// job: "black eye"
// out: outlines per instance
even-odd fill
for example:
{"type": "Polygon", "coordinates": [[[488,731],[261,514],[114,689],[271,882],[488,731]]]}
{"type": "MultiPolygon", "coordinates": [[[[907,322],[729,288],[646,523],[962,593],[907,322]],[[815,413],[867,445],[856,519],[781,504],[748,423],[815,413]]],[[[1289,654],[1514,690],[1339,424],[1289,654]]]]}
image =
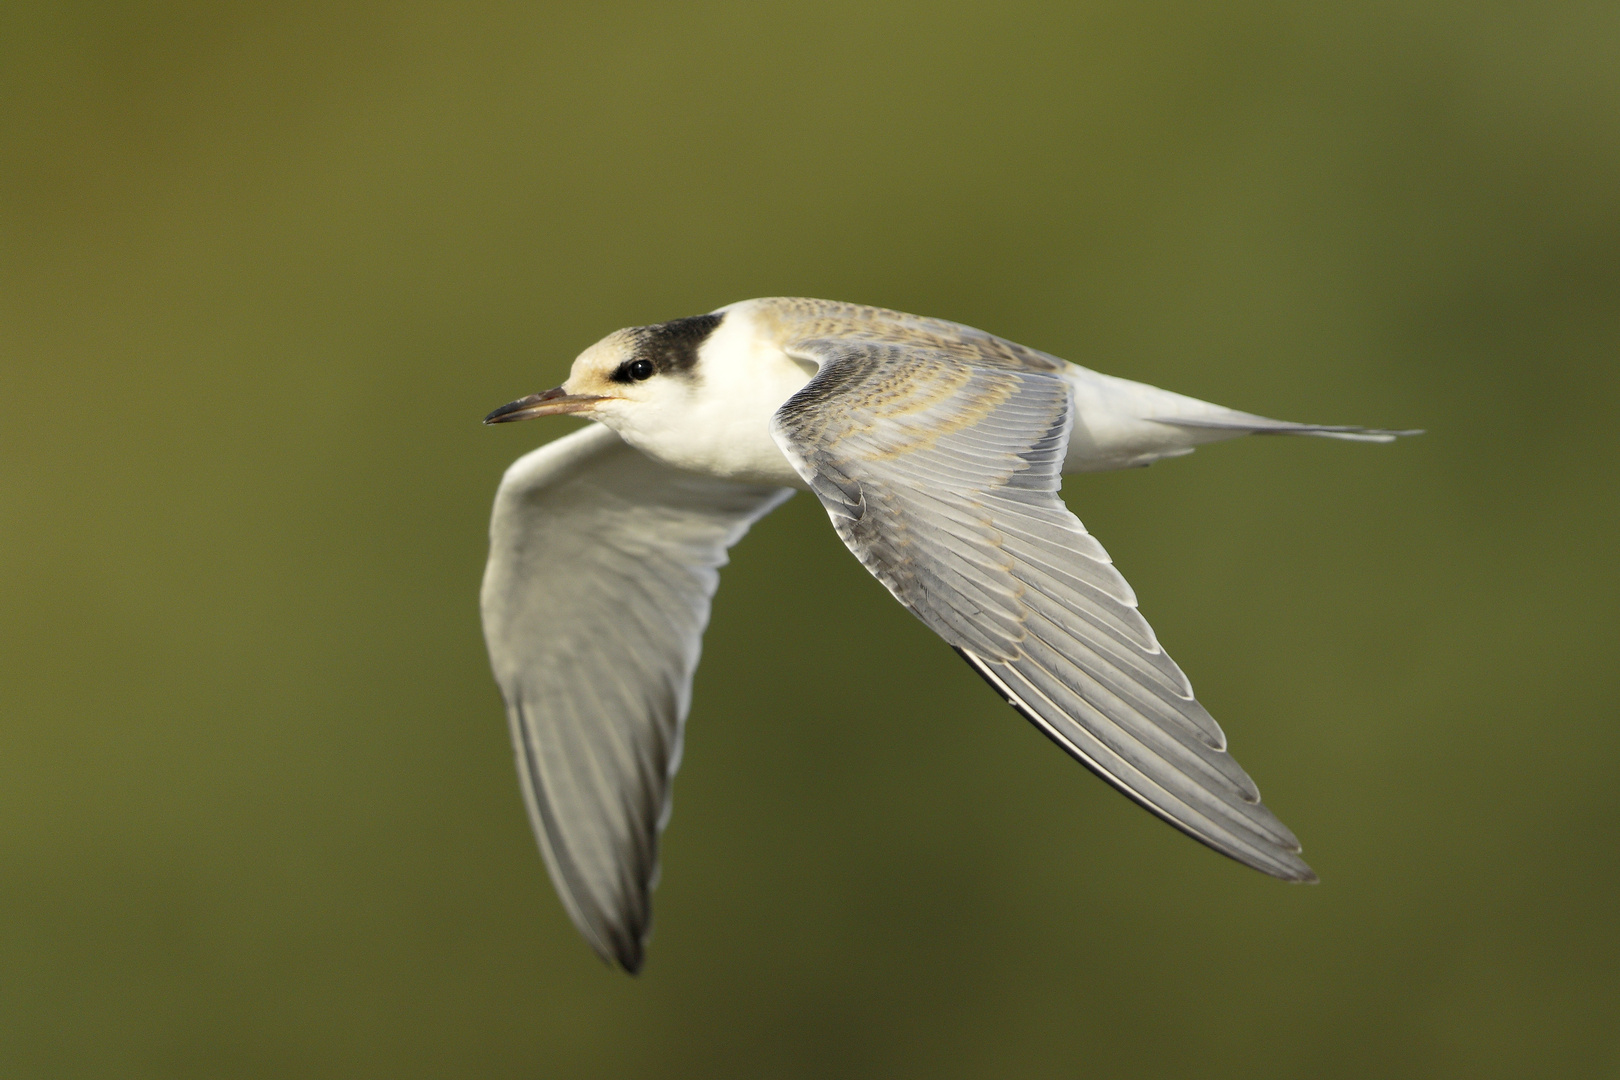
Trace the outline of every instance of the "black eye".
{"type": "Polygon", "coordinates": [[[648,359],[636,359],[627,364],[624,370],[631,379],[639,381],[649,379],[654,373],[654,366],[648,359]]]}

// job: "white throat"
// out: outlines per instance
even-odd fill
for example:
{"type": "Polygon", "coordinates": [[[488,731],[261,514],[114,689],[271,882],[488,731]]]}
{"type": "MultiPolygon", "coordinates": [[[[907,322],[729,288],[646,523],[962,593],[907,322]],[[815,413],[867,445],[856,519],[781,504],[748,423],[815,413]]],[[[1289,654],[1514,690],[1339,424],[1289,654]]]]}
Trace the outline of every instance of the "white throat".
{"type": "Polygon", "coordinates": [[[689,375],[661,376],[655,398],[602,411],[598,418],[633,446],[654,459],[676,468],[723,479],[806,488],[770,435],[769,424],[774,413],[815,374],[814,364],[795,362],[761,332],[745,304],[725,309],[725,318],[698,350],[698,360],[689,375]]]}

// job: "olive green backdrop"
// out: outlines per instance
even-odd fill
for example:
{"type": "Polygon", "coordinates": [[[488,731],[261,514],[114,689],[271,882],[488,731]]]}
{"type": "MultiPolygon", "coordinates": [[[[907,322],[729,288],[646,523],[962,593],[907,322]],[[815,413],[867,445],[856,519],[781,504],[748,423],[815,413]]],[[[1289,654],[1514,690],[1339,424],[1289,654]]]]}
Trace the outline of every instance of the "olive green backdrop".
{"type": "Polygon", "coordinates": [[[1620,9],[1612,3],[1004,4],[90,3],[12,3],[0,18],[0,1067],[4,1077],[1500,1077],[1620,1075],[1615,415],[1620,379],[1620,9]],[[572,421],[481,428],[489,408],[559,382],[574,354],[606,332],[774,293],[858,300],[965,321],[1103,370],[1285,419],[1429,428],[1394,447],[1251,439],[1142,471],[1070,479],[1064,494],[1137,587],[1143,607],[1324,881],[1290,888],[1226,861],[1149,818],[1047,743],[862,571],[804,495],[757,527],[725,573],[697,685],[647,971],[636,980],[603,968],[565,920],[529,836],[476,615],[488,503],[503,466],[572,421]]]}

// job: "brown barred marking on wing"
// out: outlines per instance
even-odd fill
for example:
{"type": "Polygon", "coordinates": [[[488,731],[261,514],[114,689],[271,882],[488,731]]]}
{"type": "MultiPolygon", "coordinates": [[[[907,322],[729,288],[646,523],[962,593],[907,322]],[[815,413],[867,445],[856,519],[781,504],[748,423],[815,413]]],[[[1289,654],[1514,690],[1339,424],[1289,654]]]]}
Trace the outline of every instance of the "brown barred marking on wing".
{"type": "Polygon", "coordinates": [[[808,298],[765,298],[749,302],[751,315],[765,334],[790,352],[816,340],[882,343],[931,352],[982,367],[1003,368],[1018,371],[1060,373],[1068,365],[1061,359],[967,325],[877,307],[808,298]]]}

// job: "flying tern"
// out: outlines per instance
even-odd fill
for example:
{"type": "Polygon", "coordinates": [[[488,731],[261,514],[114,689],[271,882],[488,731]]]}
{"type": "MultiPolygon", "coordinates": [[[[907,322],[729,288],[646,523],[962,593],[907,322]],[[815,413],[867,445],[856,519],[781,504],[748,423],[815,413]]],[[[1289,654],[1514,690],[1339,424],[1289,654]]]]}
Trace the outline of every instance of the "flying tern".
{"type": "Polygon", "coordinates": [[[796,489],[814,493],[852,554],[911,612],[955,649],[1008,703],[1082,764],[1171,825],[1234,860],[1286,881],[1315,881],[1293,833],[1261,803],[1256,785],[1227,752],[1225,737],[1138,611],[1134,591],[1058,494],[1063,473],[1138,467],[1237,435],[1277,433],[1384,443],[1408,432],[1275,421],[1097,372],[961,324],[866,306],[801,298],[767,298],[609,335],[577,357],[564,384],[495,409],[485,423],[574,414],[597,422],[521,457],[505,474],[496,496],[480,607],[494,673],[505,701],[524,799],[550,875],[574,924],[602,958],[634,974],[643,964],[659,855],[703,631],[728,549],[796,489]]]}

